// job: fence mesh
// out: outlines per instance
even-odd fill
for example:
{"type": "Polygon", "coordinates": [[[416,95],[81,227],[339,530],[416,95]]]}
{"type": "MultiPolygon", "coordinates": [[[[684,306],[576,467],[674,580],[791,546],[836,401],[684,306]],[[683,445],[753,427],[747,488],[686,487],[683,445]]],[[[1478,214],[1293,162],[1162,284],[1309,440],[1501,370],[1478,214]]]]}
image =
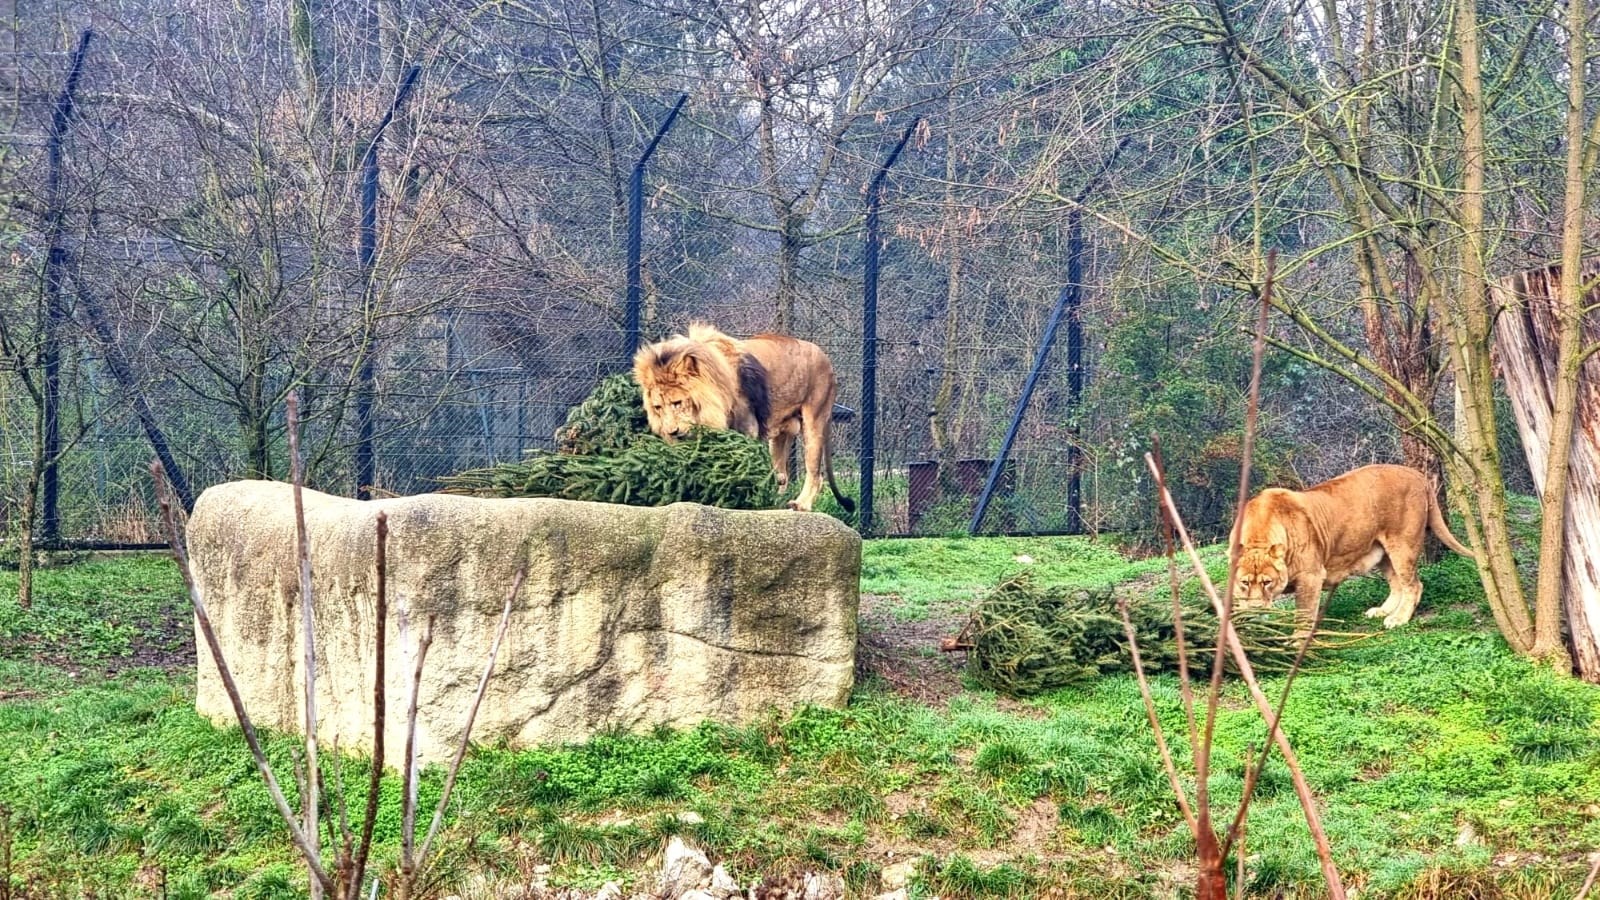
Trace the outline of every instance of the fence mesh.
{"type": "MultiPolygon", "coordinates": [[[[1151,172],[1182,147],[1130,144],[1072,85],[1096,63],[1054,50],[1067,32],[1121,34],[1113,7],[1036,9],[1020,25],[1005,5],[891,3],[865,17],[833,4],[739,4],[597,2],[576,13],[557,0],[481,8],[418,1],[397,17],[349,4],[316,5],[310,40],[290,29],[281,3],[218,7],[178,0],[131,0],[116,7],[65,0],[0,26],[0,253],[0,318],[6,346],[0,377],[0,501],[12,540],[39,469],[41,360],[59,346],[60,458],[43,461],[60,479],[48,541],[141,543],[155,534],[147,464],[158,427],[195,492],[230,478],[285,476],[283,397],[300,390],[312,485],[336,494],[357,494],[361,398],[372,392],[373,488],[380,495],[433,491],[442,477],[547,448],[566,413],[606,375],[626,368],[629,211],[640,211],[639,323],[647,341],[704,319],[739,337],[774,328],[818,343],[832,358],[851,417],[834,424],[833,460],[847,494],[859,491],[863,458],[873,465],[873,534],[944,534],[967,530],[1065,283],[1081,280],[1081,299],[1044,365],[982,527],[996,532],[1119,531],[1148,527],[1151,506],[1139,456],[1151,431],[1166,431],[1192,465],[1178,487],[1213,498],[1232,494],[1218,477],[1240,409],[1243,316],[1223,290],[1165,270],[1145,251],[1086,219],[1080,268],[1072,269],[1071,197],[1084,197],[1131,217],[1173,215],[1151,172]],[[866,193],[904,134],[910,141],[883,183],[874,446],[862,448],[866,193]],[[680,96],[688,98],[629,201],[631,170],[680,96]],[[67,96],[65,75],[84,23],[96,25],[75,95],[67,96]],[[364,202],[363,161],[379,159],[375,206],[364,202]],[[413,63],[423,74],[402,107],[396,93],[413,63]],[[1084,393],[1077,398],[1068,358],[1078,358],[1084,393]]],[[[1392,449],[1344,444],[1302,456],[1319,476],[1392,449]]],[[[1263,416],[1292,415],[1299,396],[1326,391],[1313,374],[1274,372],[1285,398],[1263,416]]],[[[1197,525],[1222,517],[1215,502],[1197,525]]]]}

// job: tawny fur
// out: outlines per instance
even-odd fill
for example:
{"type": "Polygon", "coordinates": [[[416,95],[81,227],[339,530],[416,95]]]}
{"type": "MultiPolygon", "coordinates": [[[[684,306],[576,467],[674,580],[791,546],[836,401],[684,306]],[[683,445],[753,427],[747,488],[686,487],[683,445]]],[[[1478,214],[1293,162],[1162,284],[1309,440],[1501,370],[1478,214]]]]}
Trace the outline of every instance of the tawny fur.
{"type": "Polygon", "coordinates": [[[1471,559],[1472,553],[1449,532],[1431,485],[1422,473],[1404,466],[1379,464],[1362,467],[1302,492],[1269,487],[1248,502],[1233,530],[1240,547],[1234,590],[1235,599],[1243,606],[1266,605],[1292,589],[1300,615],[1311,617],[1318,611],[1323,589],[1331,590],[1347,578],[1381,568],[1391,588],[1386,602],[1365,612],[1370,617],[1383,616],[1386,629],[1403,625],[1412,618],[1422,593],[1416,567],[1429,529],[1449,548],[1471,559]]]}
{"type": "Polygon", "coordinates": [[[848,511],[855,507],[836,485],[829,452],[829,428],[838,385],[830,360],[817,345],[785,335],[760,334],[745,340],[737,340],[704,323],[695,322],[686,333],[643,348],[634,357],[634,374],[640,385],[651,430],[670,442],[696,425],[732,429],[768,441],[781,490],[787,487],[789,456],[796,435],[803,438],[806,479],[791,508],[811,510],[825,474],[835,498],[848,511]]]}

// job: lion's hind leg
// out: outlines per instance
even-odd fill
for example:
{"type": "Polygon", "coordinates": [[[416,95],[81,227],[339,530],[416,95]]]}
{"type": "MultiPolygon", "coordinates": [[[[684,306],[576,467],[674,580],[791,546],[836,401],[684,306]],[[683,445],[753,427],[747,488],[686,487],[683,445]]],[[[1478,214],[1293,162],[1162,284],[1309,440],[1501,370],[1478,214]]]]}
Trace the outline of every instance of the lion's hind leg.
{"type": "Polygon", "coordinates": [[[805,466],[805,480],[800,493],[790,504],[790,508],[801,511],[811,511],[816,497],[821,488],[823,456],[827,449],[827,430],[829,426],[830,402],[825,412],[820,415],[808,406],[803,413],[801,424],[805,466]]]}
{"type": "Polygon", "coordinates": [[[786,492],[790,478],[789,472],[795,431],[793,420],[776,424],[768,436],[769,448],[772,457],[779,493],[786,492]]]}
{"type": "Polygon", "coordinates": [[[1366,609],[1364,615],[1369,618],[1378,618],[1385,617],[1395,612],[1399,605],[1404,599],[1403,592],[1400,585],[1400,580],[1395,573],[1392,563],[1386,555],[1379,567],[1389,585],[1390,590],[1383,604],[1366,609]]]}
{"type": "MultiPolygon", "coordinates": [[[[1419,603],[1422,589],[1417,567],[1420,544],[1419,539],[1416,546],[1402,546],[1398,540],[1386,546],[1387,557],[1384,562],[1384,569],[1390,585],[1389,597],[1383,605],[1376,610],[1383,615],[1384,628],[1395,628],[1410,621],[1419,603]]],[[[1376,617],[1376,613],[1370,609],[1367,615],[1376,617]]]]}

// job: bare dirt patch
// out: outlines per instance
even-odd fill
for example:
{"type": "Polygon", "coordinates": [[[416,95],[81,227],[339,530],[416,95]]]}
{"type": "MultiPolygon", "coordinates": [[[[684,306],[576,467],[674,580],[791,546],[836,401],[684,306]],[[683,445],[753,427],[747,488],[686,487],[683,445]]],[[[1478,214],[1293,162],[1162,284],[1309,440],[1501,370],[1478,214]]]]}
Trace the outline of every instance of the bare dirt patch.
{"type": "Polygon", "coordinates": [[[862,595],[859,622],[857,676],[877,675],[895,694],[930,704],[942,704],[962,690],[961,670],[965,662],[964,654],[940,652],[940,639],[957,634],[966,622],[966,615],[942,615],[916,621],[897,620],[892,611],[896,598],[880,595],[862,595]]]}

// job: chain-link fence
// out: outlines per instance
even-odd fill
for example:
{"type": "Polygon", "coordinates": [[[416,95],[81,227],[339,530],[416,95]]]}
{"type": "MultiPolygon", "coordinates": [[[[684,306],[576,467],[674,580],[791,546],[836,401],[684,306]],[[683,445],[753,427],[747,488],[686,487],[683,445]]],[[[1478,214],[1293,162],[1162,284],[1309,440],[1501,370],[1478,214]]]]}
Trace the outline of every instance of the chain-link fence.
{"type": "MultiPolygon", "coordinates": [[[[552,436],[569,411],[605,375],[625,368],[620,357],[569,356],[545,359],[537,370],[523,364],[478,321],[485,314],[441,315],[383,356],[389,364],[377,366],[374,441],[376,497],[434,491],[444,476],[554,448],[552,436]]],[[[121,387],[91,343],[80,340],[63,377],[65,447],[56,465],[59,482],[55,532],[39,534],[47,545],[137,545],[159,540],[148,467],[153,455],[151,439],[134,412],[130,389],[150,395],[175,462],[196,495],[212,484],[249,475],[286,476],[282,412],[274,409],[265,423],[267,471],[261,473],[249,447],[258,429],[227,408],[186,391],[176,379],[121,387]]],[[[886,342],[881,367],[873,533],[935,535],[966,532],[991,473],[994,455],[940,455],[928,442],[928,370],[916,343],[886,342]]],[[[1002,469],[981,528],[992,533],[1059,532],[1074,528],[1067,495],[1071,472],[1066,427],[1050,412],[1036,411],[1025,419],[1015,447],[1002,469]]],[[[316,389],[306,390],[307,421],[304,445],[314,485],[324,490],[354,497],[356,434],[347,412],[336,418],[316,389]]],[[[832,435],[834,465],[846,495],[859,497],[861,453],[859,336],[837,334],[818,338],[836,349],[841,388],[832,435]]],[[[993,397],[969,415],[983,416],[987,446],[996,447],[1022,382],[1025,365],[996,352],[993,397]]],[[[13,489],[25,483],[30,467],[31,407],[21,391],[7,398],[5,480],[13,489]]],[[[624,335],[609,327],[593,333],[595,346],[618,346],[624,335]]]]}
{"type": "MultiPolygon", "coordinates": [[[[120,0],[113,6],[60,0],[46,12],[0,24],[0,170],[0,335],[0,500],[10,536],[28,514],[45,543],[142,543],[156,534],[146,463],[160,443],[195,494],[225,479],[286,476],[283,398],[299,390],[311,484],[342,495],[428,492],[451,474],[551,447],[554,429],[603,376],[626,368],[634,337],[653,341],[701,318],[738,337],[772,329],[817,342],[833,359],[847,416],[834,424],[833,461],[847,494],[858,495],[871,465],[871,534],[939,534],[989,532],[1127,531],[1151,524],[1141,454],[1152,431],[1170,436],[1201,526],[1221,520],[1246,355],[1236,292],[1171,270],[1115,230],[1072,218],[1091,205],[1162,223],[1176,200],[1159,170],[1190,158],[1165,112],[1147,136],[1073,86],[1091,57],[1056,53],[1066,33],[1119,33],[1116,8],[1038,8],[1022,28],[1005,5],[891,3],[869,17],[830,4],[568,3],[552,0],[475,11],[423,0],[397,18],[317,5],[308,36],[287,28],[281,4],[243,5],[199,15],[182,0],[120,0]]],[[[1279,366],[1265,417],[1292,415],[1319,377],[1279,366]]],[[[1348,442],[1307,451],[1318,474],[1379,451],[1348,442]]],[[[1219,222],[1236,220],[1237,185],[1209,200],[1219,222]]],[[[1207,219],[1170,235],[1187,247],[1214,227],[1207,219]]],[[[1279,464],[1273,475],[1294,474],[1290,450],[1265,442],[1279,464]]]]}

